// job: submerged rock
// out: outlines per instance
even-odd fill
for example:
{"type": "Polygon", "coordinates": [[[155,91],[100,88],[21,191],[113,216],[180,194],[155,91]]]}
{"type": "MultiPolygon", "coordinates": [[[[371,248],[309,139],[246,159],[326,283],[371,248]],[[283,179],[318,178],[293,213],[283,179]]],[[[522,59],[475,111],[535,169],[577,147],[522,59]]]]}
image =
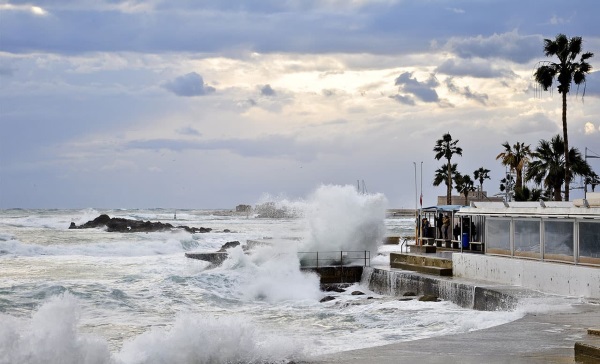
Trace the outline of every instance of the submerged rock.
{"type": "Polygon", "coordinates": [[[354,291],[350,294],[353,295],[363,295],[366,294],[360,291],[354,291]]]}
{"type": "Polygon", "coordinates": [[[441,301],[437,296],[433,295],[424,295],[418,299],[420,300],[418,301],[427,302],[437,302],[441,301]]]}
{"type": "Polygon", "coordinates": [[[333,300],[335,300],[335,297],[331,296],[326,296],[320,300],[321,303],[326,302],[333,300]]]}
{"type": "Polygon", "coordinates": [[[121,218],[110,218],[107,214],[103,214],[94,219],[78,226],[72,221],[68,229],[76,229],[99,228],[106,227],[108,232],[148,232],[165,231],[177,229],[182,229],[191,233],[204,233],[209,232],[213,229],[202,227],[198,228],[180,225],[181,226],[174,226],[169,223],[155,222],[136,220],[121,218]]]}

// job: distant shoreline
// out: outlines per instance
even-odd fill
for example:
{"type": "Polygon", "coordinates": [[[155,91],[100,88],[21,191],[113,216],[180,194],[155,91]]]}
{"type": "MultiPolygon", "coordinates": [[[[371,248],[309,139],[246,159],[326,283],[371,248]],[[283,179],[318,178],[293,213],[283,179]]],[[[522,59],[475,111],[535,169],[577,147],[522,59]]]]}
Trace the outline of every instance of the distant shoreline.
{"type": "Polygon", "coordinates": [[[387,209],[386,212],[388,216],[411,216],[411,217],[415,215],[415,209],[387,209]]]}

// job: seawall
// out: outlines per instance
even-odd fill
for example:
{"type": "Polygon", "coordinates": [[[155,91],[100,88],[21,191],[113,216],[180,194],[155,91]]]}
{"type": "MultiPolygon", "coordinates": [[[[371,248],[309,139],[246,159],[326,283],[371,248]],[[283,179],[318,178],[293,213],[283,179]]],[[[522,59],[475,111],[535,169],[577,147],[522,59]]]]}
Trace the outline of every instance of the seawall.
{"type": "Polygon", "coordinates": [[[409,292],[419,295],[433,295],[452,302],[462,307],[471,309],[491,311],[496,310],[511,310],[515,308],[518,302],[518,297],[522,292],[512,287],[477,285],[472,282],[466,282],[444,277],[436,277],[408,271],[392,270],[388,268],[364,267],[361,282],[374,292],[381,294],[393,296],[401,296],[409,292]]]}

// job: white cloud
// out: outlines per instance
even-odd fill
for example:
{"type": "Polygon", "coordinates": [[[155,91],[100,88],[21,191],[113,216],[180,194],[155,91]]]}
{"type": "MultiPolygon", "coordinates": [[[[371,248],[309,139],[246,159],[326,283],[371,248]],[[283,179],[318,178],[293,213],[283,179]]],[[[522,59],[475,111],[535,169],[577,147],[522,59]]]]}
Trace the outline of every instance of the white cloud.
{"type": "MultiPolygon", "coordinates": [[[[586,135],[590,135],[595,133],[597,132],[596,129],[595,125],[591,122],[586,122],[584,128],[584,132],[586,135]]],[[[600,126],[599,124],[598,130],[600,130],[600,126]]]]}

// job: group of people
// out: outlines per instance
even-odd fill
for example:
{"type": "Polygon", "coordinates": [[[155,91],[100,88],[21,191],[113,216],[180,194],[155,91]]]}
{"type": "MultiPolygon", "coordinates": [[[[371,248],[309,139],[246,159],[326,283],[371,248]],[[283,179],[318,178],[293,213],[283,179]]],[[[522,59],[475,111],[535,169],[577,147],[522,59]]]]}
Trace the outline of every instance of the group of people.
{"type": "MultiPolygon", "coordinates": [[[[448,215],[444,215],[440,213],[436,219],[435,224],[437,228],[438,233],[436,238],[440,238],[448,239],[448,229],[450,225],[450,219],[448,215]]],[[[426,217],[422,219],[421,224],[423,231],[423,237],[433,237],[433,230],[431,229],[431,225],[426,217]]]]}
{"type": "MultiPolygon", "coordinates": [[[[437,227],[437,238],[440,239],[448,240],[448,231],[451,224],[450,217],[446,214],[439,213],[435,220],[435,227],[437,227]]],[[[421,220],[422,233],[423,231],[423,237],[429,237],[434,238],[433,234],[434,230],[431,229],[431,225],[426,217],[421,220]]],[[[463,227],[464,231],[469,233],[471,240],[475,239],[476,231],[475,223],[471,222],[469,226],[467,219],[467,224],[463,227]]],[[[461,228],[458,222],[457,222],[452,230],[452,234],[455,240],[460,240],[461,228]]]]}

